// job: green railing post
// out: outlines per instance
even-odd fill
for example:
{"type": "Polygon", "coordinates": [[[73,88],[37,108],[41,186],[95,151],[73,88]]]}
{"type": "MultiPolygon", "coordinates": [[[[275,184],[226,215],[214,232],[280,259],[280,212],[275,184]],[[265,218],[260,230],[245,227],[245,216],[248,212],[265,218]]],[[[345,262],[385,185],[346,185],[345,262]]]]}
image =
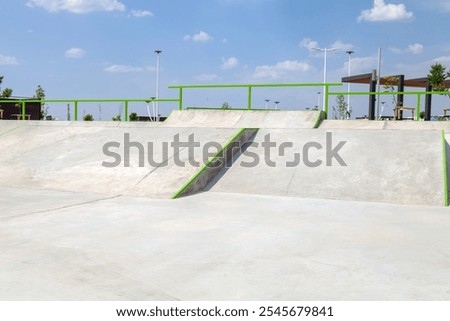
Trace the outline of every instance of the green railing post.
{"type": "Polygon", "coordinates": [[[77,121],[78,121],[78,101],[75,100],[74,103],[74,120],[77,121]]]}
{"type": "Polygon", "coordinates": [[[324,105],[325,110],[324,110],[326,115],[325,116],[326,119],[328,119],[329,107],[329,86],[327,85],[325,85],[325,107],[324,105]]]}
{"type": "Polygon", "coordinates": [[[416,115],[416,121],[420,121],[420,117],[421,103],[421,95],[419,94],[417,94],[417,98],[416,115]]]}
{"type": "Polygon", "coordinates": [[[183,110],[183,89],[181,86],[179,89],[179,110],[183,110]]]}
{"type": "Polygon", "coordinates": [[[128,102],[129,104],[128,100],[125,100],[124,103],[124,113],[125,113],[124,117],[124,121],[127,122],[128,120],[128,102]]]}
{"type": "Polygon", "coordinates": [[[25,101],[21,101],[21,112],[22,120],[25,120],[26,108],[25,101]]]}
{"type": "Polygon", "coordinates": [[[250,86],[248,86],[248,104],[247,106],[248,110],[251,110],[252,106],[252,87],[250,86]]]}

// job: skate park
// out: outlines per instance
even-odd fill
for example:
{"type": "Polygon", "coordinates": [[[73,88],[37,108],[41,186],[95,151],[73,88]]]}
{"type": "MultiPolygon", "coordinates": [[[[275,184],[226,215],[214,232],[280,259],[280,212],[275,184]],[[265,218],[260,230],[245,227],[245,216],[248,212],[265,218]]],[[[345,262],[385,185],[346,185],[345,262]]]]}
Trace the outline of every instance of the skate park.
{"type": "Polygon", "coordinates": [[[450,125],[445,122],[374,120],[329,120],[325,111],[249,110],[180,109],[172,112],[163,123],[57,121],[53,122],[0,120],[1,221],[2,249],[0,258],[1,300],[228,300],[448,300],[450,296],[447,247],[449,240],[448,181],[450,125]]]}

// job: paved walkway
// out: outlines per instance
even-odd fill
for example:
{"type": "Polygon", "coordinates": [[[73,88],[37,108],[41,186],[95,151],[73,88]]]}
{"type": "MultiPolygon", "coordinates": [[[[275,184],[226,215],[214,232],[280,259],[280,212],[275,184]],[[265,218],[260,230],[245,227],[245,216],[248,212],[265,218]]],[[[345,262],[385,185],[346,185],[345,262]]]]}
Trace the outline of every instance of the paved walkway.
{"type": "Polygon", "coordinates": [[[204,193],[176,200],[163,200],[127,197],[106,198],[101,195],[26,189],[0,188],[0,300],[450,300],[450,258],[448,248],[450,241],[450,215],[447,208],[400,206],[396,205],[215,193],[204,193]]]}

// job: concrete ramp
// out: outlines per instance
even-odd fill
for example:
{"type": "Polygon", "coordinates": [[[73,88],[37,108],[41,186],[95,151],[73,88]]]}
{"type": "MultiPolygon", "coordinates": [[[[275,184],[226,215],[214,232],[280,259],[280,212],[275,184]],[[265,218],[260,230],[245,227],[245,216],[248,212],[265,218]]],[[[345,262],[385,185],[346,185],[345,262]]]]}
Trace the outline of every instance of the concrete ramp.
{"type": "Polygon", "coordinates": [[[384,129],[385,125],[385,121],[379,121],[359,120],[325,120],[321,123],[319,128],[328,129],[384,129]]]}
{"type": "Polygon", "coordinates": [[[450,133],[450,121],[393,121],[389,120],[387,121],[351,120],[325,120],[320,124],[320,128],[327,129],[381,129],[404,130],[443,130],[447,133],[450,133]]]}
{"type": "Polygon", "coordinates": [[[446,121],[386,121],[384,129],[399,129],[397,130],[403,129],[426,130],[443,130],[450,133],[450,122],[446,121]]]}
{"type": "Polygon", "coordinates": [[[195,176],[204,163],[232,138],[236,137],[237,129],[155,128],[151,126],[144,127],[140,124],[131,124],[127,127],[104,123],[36,122],[0,122],[1,139],[0,144],[0,187],[20,187],[78,192],[89,192],[110,195],[127,195],[162,198],[170,198],[182,188],[183,184],[195,176]],[[177,141],[185,145],[191,138],[196,148],[180,147],[177,152],[172,146],[177,141]]]}
{"type": "Polygon", "coordinates": [[[190,110],[173,111],[162,126],[165,127],[172,127],[221,128],[312,128],[316,128],[322,119],[322,112],[318,111],[288,111],[236,110],[215,110],[194,109],[190,110]]]}
{"type": "Polygon", "coordinates": [[[243,193],[311,198],[393,203],[415,205],[443,206],[446,202],[446,182],[442,133],[438,131],[390,130],[361,130],[321,129],[311,130],[265,129],[259,131],[253,142],[234,163],[210,188],[213,192],[243,193]]]}

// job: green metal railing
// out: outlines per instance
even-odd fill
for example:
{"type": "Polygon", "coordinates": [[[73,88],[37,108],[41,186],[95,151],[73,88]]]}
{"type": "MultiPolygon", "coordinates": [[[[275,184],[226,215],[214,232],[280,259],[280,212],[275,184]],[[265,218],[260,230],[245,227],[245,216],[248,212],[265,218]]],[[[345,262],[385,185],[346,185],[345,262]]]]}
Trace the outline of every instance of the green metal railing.
{"type": "Polygon", "coordinates": [[[153,97],[149,98],[135,99],[44,99],[46,100],[30,99],[0,100],[0,103],[14,103],[19,105],[21,118],[22,120],[26,120],[26,103],[39,103],[43,104],[50,103],[66,103],[73,104],[74,108],[74,119],[76,122],[79,118],[79,104],[84,103],[124,103],[124,121],[129,121],[129,103],[173,102],[178,103],[178,109],[182,110],[185,108],[183,104],[183,98],[184,90],[189,89],[206,89],[229,88],[243,88],[247,89],[247,110],[252,110],[252,98],[253,88],[277,88],[300,87],[325,87],[324,107],[324,111],[328,117],[329,109],[329,102],[330,96],[345,95],[357,96],[384,95],[416,95],[417,97],[415,116],[416,120],[420,120],[421,102],[423,95],[449,95],[449,92],[434,91],[428,92],[419,92],[415,91],[411,92],[347,92],[341,91],[331,92],[328,88],[342,86],[342,83],[287,83],[285,84],[221,84],[199,85],[179,85],[169,86],[170,89],[178,89],[179,93],[178,98],[161,98],[157,99],[153,97]]]}
{"type": "Polygon", "coordinates": [[[324,110],[328,116],[328,110],[329,106],[328,102],[329,92],[329,87],[336,86],[342,86],[342,83],[287,83],[285,84],[221,84],[199,85],[177,85],[169,86],[170,89],[179,89],[179,110],[183,110],[183,90],[188,89],[203,89],[232,88],[247,88],[247,109],[250,110],[252,109],[252,88],[269,88],[292,87],[325,87],[325,103],[324,110]]]}
{"type": "Polygon", "coordinates": [[[423,92],[411,91],[413,92],[384,92],[328,92],[327,94],[330,96],[346,95],[355,96],[386,95],[390,96],[395,95],[395,96],[400,95],[416,95],[417,97],[415,115],[415,120],[420,121],[421,104],[422,96],[427,95],[449,95],[449,92],[434,91],[428,92],[427,91],[423,92]]]}
{"type": "Polygon", "coordinates": [[[77,121],[79,117],[79,111],[78,113],[80,103],[124,103],[124,121],[128,121],[129,103],[135,103],[170,102],[178,102],[179,100],[175,98],[158,98],[160,99],[152,98],[145,98],[143,99],[46,99],[42,100],[34,99],[28,99],[0,100],[0,104],[3,103],[16,104],[20,106],[21,112],[20,112],[22,120],[26,120],[26,103],[39,103],[43,104],[48,103],[66,103],[73,104],[74,108],[74,120],[77,121]]]}

